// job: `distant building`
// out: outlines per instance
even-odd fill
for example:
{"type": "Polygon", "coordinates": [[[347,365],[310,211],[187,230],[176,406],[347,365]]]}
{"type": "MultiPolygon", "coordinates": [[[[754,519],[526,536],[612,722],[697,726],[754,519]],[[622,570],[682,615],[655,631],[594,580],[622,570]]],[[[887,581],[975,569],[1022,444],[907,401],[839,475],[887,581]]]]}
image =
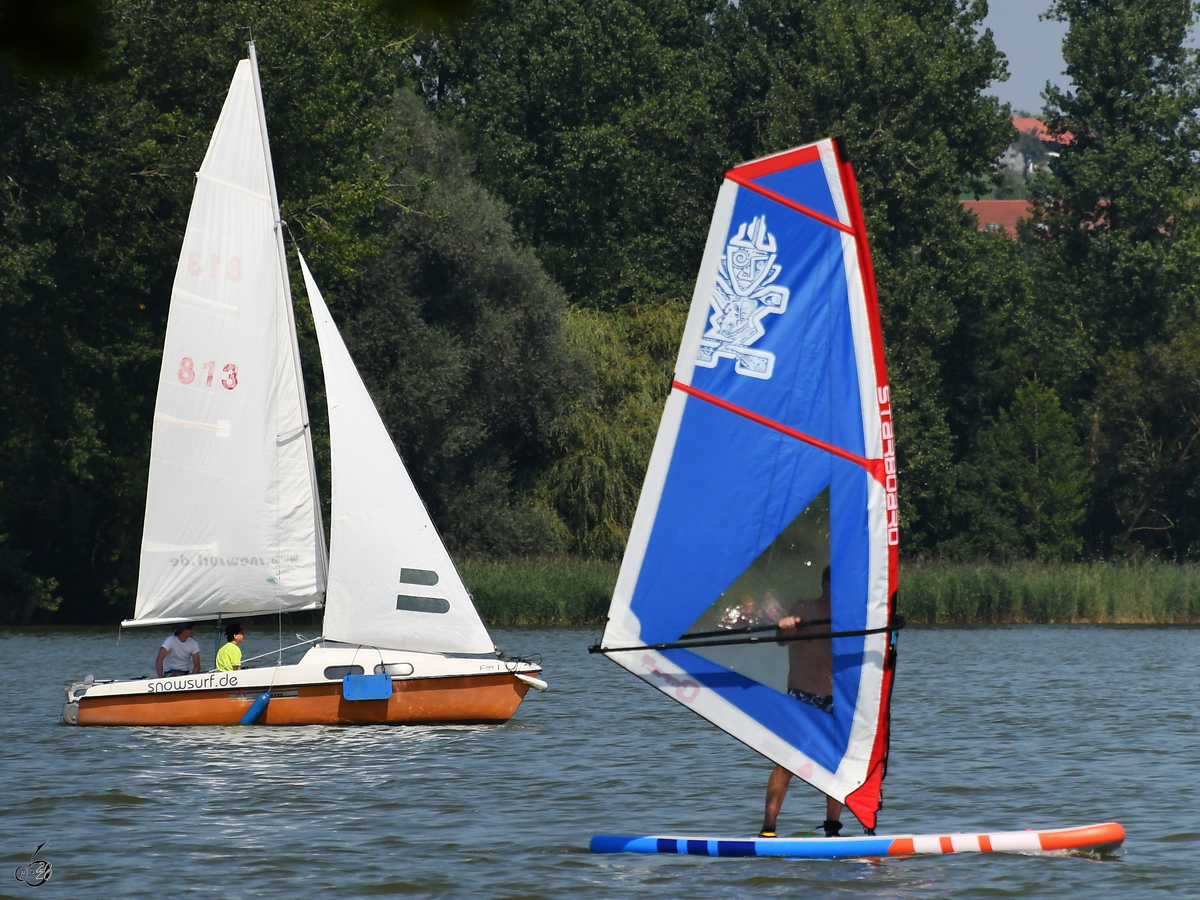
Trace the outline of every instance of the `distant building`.
{"type": "Polygon", "coordinates": [[[1015,237],[1017,233],[1017,223],[1019,219],[1026,218],[1031,214],[1031,204],[1026,199],[987,199],[983,200],[961,200],[961,204],[976,215],[979,221],[979,231],[1003,233],[1008,236],[1015,237]]]}
{"type": "MultiPolygon", "coordinates": [[[[1034,173],[1049,171],[1050,161],[1058,156],[1063,144],[1071,140],[1071,134],[1051,135],[1043,120],[1033,117],[1013,117],[1011,122],[1020,134],[1001,156],[1001,163],[1008,173],[1005,178],[1006,188],[996,193],[1023,196],[1025,183],[1034,173]]],[[[979,221],[979,231],[999,232],[1014,238],[1017,233],[1017,221],[1031,214],[1031,204],[1025,199],[997,199],[960,200],[964,207],[975,213],[979,221]]]]}

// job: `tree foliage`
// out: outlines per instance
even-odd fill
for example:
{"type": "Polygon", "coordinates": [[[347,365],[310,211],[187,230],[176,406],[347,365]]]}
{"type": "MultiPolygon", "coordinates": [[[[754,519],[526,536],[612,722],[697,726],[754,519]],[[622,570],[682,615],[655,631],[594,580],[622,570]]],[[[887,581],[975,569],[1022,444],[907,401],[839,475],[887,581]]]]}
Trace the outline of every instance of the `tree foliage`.
{"type": "MultiPolygon", "coordinates": [[[[1200,67],[1185,39],[1197,16],[1192,0],[1054,0],[1048,14],[1069,25],[1063,51],[1073,88],[1047,90],[1046,122],[1064,146],[1027,188],[1036,213],[1017,241],[979,232],[957,197],[992,189],[1000,152],[1015,136],[1005,107],[984,92],[1006,65],[985,28],[983,0],[480,0],[473,14],[412,34],[377,12],[381,4],[421,20],[426,0],[264,0],[249,7],[199,0],[183,10],[156,0],[110,0],[98,31],[105,64],[92,75],[0,74],[0,427],[0,615],[103,619],[130,608],[136,568],[155,377],[170,286],[195,172],[249,26],[257,38],[283,215],[317,274],[359,366],[433,516],[457,552],[504,555],[561,551],[615,558],[628,534],[722,172],[732,164],[830,135],[845,138],[858,177],[876,269],[896,415],[905,547],[910,554],[1050,558],[1149,552],[1189,559],[1200,545],[1196,501],[1200,335],[1200,67]]],[[[324,420],[319,372],[305,363],[314,423],[324,420]]],[[[301,316],[303,354],[313,360],[313,338],[301,316]]]]}
{"type": "Polygon", "coordinates": [[[1193,321],[1200,274],[1193,261],[1200,250],[1200,220],[1195,201],[1200,189],[1196,160],[1200,150],[1200,72],[1196,51],[1185,45],[1197,9],[1191,0],[1057,0],[1050,15],[1069,24],[1062,52],[1075,90],[1047,87],[1047,125],[1065,144],[1049,178],[1036,184],[1037,214],[1026,238],[1039,246],[1035,264],[1040,282],[1055,298],[1058,311],[1049,322],[1063,351],[1060,384],[1093,371],[1098,358],[1110,349],[1133,350],[1193,321]]]}
{"type": "MultiPolygon", "coordinates": [[[[721,173],[731,164],[833,134],[846,138],[859,175],[881,288],[904,445],[905,502],[920,541],[934,543],[953,485],[956,437],[945,412],[955,388],[944,380],[960,313],[950,283],[969,306],[989,303],[986,251],[955,201],[959,189],[987,172],[1013,132],[998,101],[981,93],[1003,67],[989,33],[977,34],[985,7],[955,0],[919,3],[884,0],[755,0],[736,4],[703,0],[611,0],[583,5],[576,0],[488,1],[468,21],[428,36],[418,47],[415,77],[438,117],[461,129],[479,160],[480,177],[513,206],[514,222],[576,304],[641,318],[651,309],[678,303],[690,294],[721,173]]],[[[574,409],[579,431],[563,435],[577,468],[593,476],[561,480],[556,509],[591,509],[573,535],[574,546],[590,547],[596,522],[628,522],[625,488],[594,475],[602,469],[621,480],[646,465],[652,432],[637,426],[622,432],[608,459],[574,409]]],[[[608,320],[618,333],[635,333],[640,325],[608,320]]]]}
{"type": "Polygon", "coordinates": [[[1092,441],[1096,475],[1104,490],[1097,492],[1095,518],[1099,538],[1120,551],[1149,550],[1174,558],[1195,558],[1200,529],[1200,331],[1194,328],[1179,333],[1167,343],[1151,345],[1140,351],[1113,351],[1102,361],[1094,405],[1092,441]]]}
{"type": "Polygon", "coordinates": [[[548,511],[533,505],[529,488],[556,451],[551,429],[562,397],[580,389],[581,366],[562,337],[566,302],[529,249],[515,247],[505,208],[471,178],[469,164],[447,134],[432,123],[417,97],[406,93],[395,100],[387,154],[399,155],[396,177],[411,187],[405,210],[393,210],[379,252],[343,299],[343,334],[423,498],[452,548],[486,554],[546,552],[555,548],[556,522],[548,511]]]}
{"type": "Polygon", "coordinates": [[[1033,324],[1041,377],[1056,385],[1090,440],[1094,490],[1088,531],[1093,552],[1130,552],[1140,548],[1186,556],[1200,539],[1192,518],[1171,501],[1172,491],[1183,490],[1188,467],[1187,406],[1170,377],[1188,380],[1189,336],[1195,328],[1200,290],[1200,176],[1195,164],[1200,150],[1200,56],[1186,44],[1198,7],[1190,0],[1057,0],[1049,14],[1069,24],[1063,51],[1073,90],[1047,87],[1047,126],[1064,144],[1050,176],[1034,182],[1035,217],[1022,236],[1030,249],[1031,271],[1050,302],[1033,324]]]}
{"type": "MultiPolygon", "coordinates": [[[[0,298],[7,327],[0,334],[0,547],[0,567],[20,574],[0,579],[0,611],[19,620],[59,604],[68,619],[103,619],[131,611],[141,527],[153,397],[171,283],[194,177],[248,33],[257,37],[282,213],[320,273],[335,312],[344,298],[358,297],[357,314],[368,317],[373,300],[361,287],[382,255],[435,222],[424,246],[444,241],[443,256],[457,256],[463,271],[453,289],[476,306],[475,326],[446,325],[440,336],[451,343],[525,332],[507,347],[470,348],[475,359],[493,352],[511,363],[514,354],[542,346],[527,334],[552,335],[562,303],[528,256],[506,249],[501,209],[460,177],[440,195],[426,187],[398,117],[408,108],[408,129],[416,128],[412,105],[400,102],[410,43],[367,5],[349,0],[259,3],[252,7],[200,1],[184,9],[156,0],[115,0],[106,8],[102,37],[108,65],[98,76],[52,81],[0,74],[0,159],[5,160],[0,198],[0,298]],[[519,271],[505,293],[486,287],[504,277],[491,264],[519,271]],[[474,203],[480,211],[475,235],[462,232],[474,203]]],[[[473,370],[461,387],[490,412],[482,440],[497,460],[485,480],[501,516],[512,506],[511,494],[545,448],[544,422],[553,416],[553,389],[513,389],[514,365],[486,400],[491,374],[473,370]]],[[[471,492],[466,476],[445,474],[452,487],[428,491],[446,517],[487,518],[486,499],[458,515],[453,502],[471,492]]],[[[377,387],[400,390],[414,409],[440,386],[427,378],[380,378],[377,387]]],[[[567,359],[549,352],[542,360],[545,386],[562,383],[567,359]]],[[[407,410],[405,402],[383,399],[384,407],[407,410]]]]}
{"type": "Polygon", "coordinates": [[[1001,409],[996,419],[981,431],[978,460],[983,488],[979,496],[980,525],[976,539],[982,550],[994,556],[1030,556],[1045,559],[1072,559],[1083,549],[1080,528],[1084,519],[1088,473],[1084,463],[1080,441],[1071,418],[1063,411],[1056,393],[1052,388],[1033,381],[1020,385],[1009,408],[1001,409]]]}

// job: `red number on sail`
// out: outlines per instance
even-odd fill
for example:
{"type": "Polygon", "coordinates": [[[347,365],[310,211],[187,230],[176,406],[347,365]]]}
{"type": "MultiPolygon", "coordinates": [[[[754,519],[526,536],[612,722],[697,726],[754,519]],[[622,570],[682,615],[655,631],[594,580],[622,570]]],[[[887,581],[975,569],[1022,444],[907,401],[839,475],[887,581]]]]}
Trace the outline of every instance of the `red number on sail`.
{"type": "Polygon", "coordinates": [[[238,385],[238,367],[234,364],[230,363],[223,367],[223,371],[227,374],[227,378],[221,380],[222,386],[228,390],[232,390],[238,385]]]}
{"type": "Polygon", "coordinates": [[[194,361],[189,357],[182,358],[180,367],[178,371],[178,378],[180,382],[186,385],[191,384],[195,378],[194,361]]]}

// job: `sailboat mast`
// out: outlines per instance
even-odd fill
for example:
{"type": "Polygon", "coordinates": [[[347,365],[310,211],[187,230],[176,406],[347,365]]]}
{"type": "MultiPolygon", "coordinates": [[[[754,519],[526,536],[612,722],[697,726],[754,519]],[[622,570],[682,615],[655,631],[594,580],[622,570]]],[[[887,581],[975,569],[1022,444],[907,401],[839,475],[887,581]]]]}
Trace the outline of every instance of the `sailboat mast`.
{"type": "MultiPolygon", "coordinates": [[[[283,237],[283,228],[274,173],[272,154],[269,140],[255,42],[249,40],[247,44],[252,74],[252,79],[265,158],[270,199],[275,225],[274,229],[277,249],[277,262],[286,297],[285,307],[289,321],[294,369],[297,375],[296,382],[300,406],[303,412],[304,432],[302,436],[307,454],[312,496],[319,499],[311,434],[311,424],[303,381],[294,310],[286,261],[286,250],[283,237]]],[[[318,584],[326,584],[328,568],[328,555],[325,542],[320,503],[314,504],[315,530],[317,546],[318,584]]]]}

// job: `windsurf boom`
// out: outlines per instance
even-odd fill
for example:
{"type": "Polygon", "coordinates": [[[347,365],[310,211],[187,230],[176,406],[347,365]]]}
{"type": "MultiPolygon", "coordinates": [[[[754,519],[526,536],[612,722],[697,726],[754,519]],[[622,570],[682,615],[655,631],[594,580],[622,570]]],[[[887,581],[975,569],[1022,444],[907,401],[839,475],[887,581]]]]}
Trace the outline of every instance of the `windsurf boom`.
{"type": "Polygon", "coordinates": [[[840,142],[825,140],[735,167],[726,174],[718,199],[668,399],[600,645],[594,648],[827,794],[843,801],[868,829],[875,826],[887,756],[889,706],[895,659],[898,517],[894,430],[878,310],[864,222],[851,167],[840,142]],[[830,567],[829,635],[785,645],[757,632],[794,611],[796,602],[820,596],[825,566],[830,567]],[[827,696],[813,706],[812,691],[800,690],[792,646],[825,643],[827,696]]]}

